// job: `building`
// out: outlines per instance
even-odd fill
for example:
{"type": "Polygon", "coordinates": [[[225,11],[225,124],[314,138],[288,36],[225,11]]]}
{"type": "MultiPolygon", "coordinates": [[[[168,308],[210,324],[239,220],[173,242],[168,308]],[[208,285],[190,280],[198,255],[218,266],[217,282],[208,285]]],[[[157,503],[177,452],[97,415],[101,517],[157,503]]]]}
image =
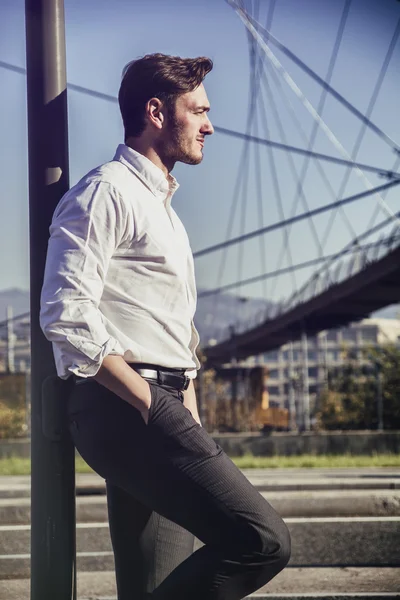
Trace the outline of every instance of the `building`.
{"type": "Polygon", "coordinates": [[[334,330],[322,331],[316,336],[286,344],[278,349],[248,359],[244,362],[249,366],[260,364],[266,365],[269,371],[268,388],[270,403],[289,408],[289,393],[291,382],[296,396],[303,396],[308,393],[311,407],[321,388],[325,383],[328,369],[340,366],[349,355],[355,360],[365,361],[365,350],[371,346],[376,347],[386,343],[400,344],[400,319],[390,319],[372,318],[363,320],[346,327],[334,330]]]}
{"type": "Polygon", "coordinates": [[[30,319],[28,315],[22,318],[10,319],[9,323],[4,323],[0,330],[0,372],[29,372],[31,364],[30,349],[30,319]]]}

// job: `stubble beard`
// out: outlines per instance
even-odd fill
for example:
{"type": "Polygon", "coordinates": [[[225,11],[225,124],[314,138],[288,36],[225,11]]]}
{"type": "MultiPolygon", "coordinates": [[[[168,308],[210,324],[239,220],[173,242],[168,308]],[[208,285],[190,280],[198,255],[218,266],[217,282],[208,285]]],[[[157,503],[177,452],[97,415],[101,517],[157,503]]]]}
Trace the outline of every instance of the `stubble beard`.
{"type": "Polygon", "coordinates": [[[203,158],[202,153],[196,156],[190,148],[190,141],[184,133],[184,130],[180,123],[176,121],[174,117],[171,117],[170,122],[166,131],[165,141],[163,145],[163,154],[167,162],[175,164],[177,162],[181,162],[185,164],[194,165],[200,164],[203,158]]]}

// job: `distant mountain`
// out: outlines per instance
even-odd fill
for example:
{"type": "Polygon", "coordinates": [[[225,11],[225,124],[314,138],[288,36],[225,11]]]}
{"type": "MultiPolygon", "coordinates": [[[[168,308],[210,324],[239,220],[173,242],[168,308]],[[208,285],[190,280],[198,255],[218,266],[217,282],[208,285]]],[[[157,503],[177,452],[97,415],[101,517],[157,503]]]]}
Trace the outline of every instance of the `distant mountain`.
{"type": "MultiPolygon", "coordinates": [[[[218,333],[239,320],[249,320],[253,314],[266,309],[269,305],[265,300],[254,299],[244,300],[228,294],[220,294],[198,299],[198,305],[195,319],[195,323],[203,342],[212,338],[218,337],[218,333]]],[[[14,317],[29,311],[30,300],[28,291],[13,288],[6,290],[0,291],[0,322],[6,320],[6,310],[8,305],[12,305],[14,317]]],[[[202,290],[197,291],[200,294],[202,290]]]]}
{"type": "MultiPolygon", "coordinates": [[[[221,333],[231,325],[235,326],[237,322],[245,322],[250,324],[251,320],[261,312],[263,313],[273,304],[264,299],[242,298],[227,294],[219,294],[217,295],[207,296],[198,298],[197,309],[195,317],[195,325],[198,330],[203,344],[207,345],[208,341],[214,338],[218,340],[221,333]]],[[[197,294],[200,296],[203,290],[199,289],[197,294]]]]}
{"type": "MultiPolygon", "coordinates": [[[[239,298],[229,294],[220,294],[199,298],[195,319],[195,325],[198,330],[203,344],[206,345],[210,339],[218,339],[222,332],[231,325],[235,325],[239,321],[244,321],[250,323],[253,317],[270,307],[271,303],[263,299],[239,298]]],[[[6,307],[11,304],[15,316],[28,312],[30,300],[28,291],[15,288],[0,291],[0,322],[6,320],[6,307]]],[[[387,318],[392,319],[399,318],[400,310],[400,305],[393,305],[373,313],[371,317],[387,318]]],[[[199,289],[197,294],[201,295],[203,290],[199,289]]]]}

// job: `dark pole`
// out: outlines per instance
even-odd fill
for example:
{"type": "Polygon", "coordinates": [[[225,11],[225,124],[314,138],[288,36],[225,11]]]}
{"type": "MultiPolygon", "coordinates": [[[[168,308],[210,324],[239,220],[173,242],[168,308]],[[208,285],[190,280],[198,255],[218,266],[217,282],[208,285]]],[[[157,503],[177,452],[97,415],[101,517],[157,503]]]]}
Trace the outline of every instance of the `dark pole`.
{"type": "Polygon", "coordinates": [[[378,423],[378,431],[384,431],[383,416],[383,389],[382,378],[383,380],[382,371],[382,363],[377,361],[376,364],[376,372],[377,394],[377,401],[378,423]]]}
{"type": "Polygon", "coordinates": [[[68,385],[56,377],[51,345],[45,340],[39,325],[40,294],[42,285],[49,226],[54,209],[69,185],[68,161],[67,114],[64,15],[63,0],[25,0],[26,29],[28,131],[29,165],[30,243],[31,331],[31,455],[32,465],[31,488],[31,600],[69,600],[76,597],[75,568],[75,548],[74,451],[72,443],[65,431],[65,397],[68,385]]]}

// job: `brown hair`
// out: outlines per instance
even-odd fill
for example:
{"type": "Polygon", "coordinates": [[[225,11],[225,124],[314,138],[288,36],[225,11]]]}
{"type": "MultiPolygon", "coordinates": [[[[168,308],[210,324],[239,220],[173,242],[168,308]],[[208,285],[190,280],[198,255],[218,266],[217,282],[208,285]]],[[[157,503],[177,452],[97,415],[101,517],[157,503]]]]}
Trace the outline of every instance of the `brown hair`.
{"type": "Polygon", "coordinates": [[[192,91],[198,87],[213,67],[212,60],[206,57],[190,58],[183,58],[156,53],[144,56],[127,64],[123,71],[123,76],[118,96],[119,104],[125,131],[125,139],[130,136],[139,136],[145,129],[144,109],[145,105],[151,98],[155,97],[165,103],[168,109],[173,109],[175,101],[178,95],[192,91]]]}

